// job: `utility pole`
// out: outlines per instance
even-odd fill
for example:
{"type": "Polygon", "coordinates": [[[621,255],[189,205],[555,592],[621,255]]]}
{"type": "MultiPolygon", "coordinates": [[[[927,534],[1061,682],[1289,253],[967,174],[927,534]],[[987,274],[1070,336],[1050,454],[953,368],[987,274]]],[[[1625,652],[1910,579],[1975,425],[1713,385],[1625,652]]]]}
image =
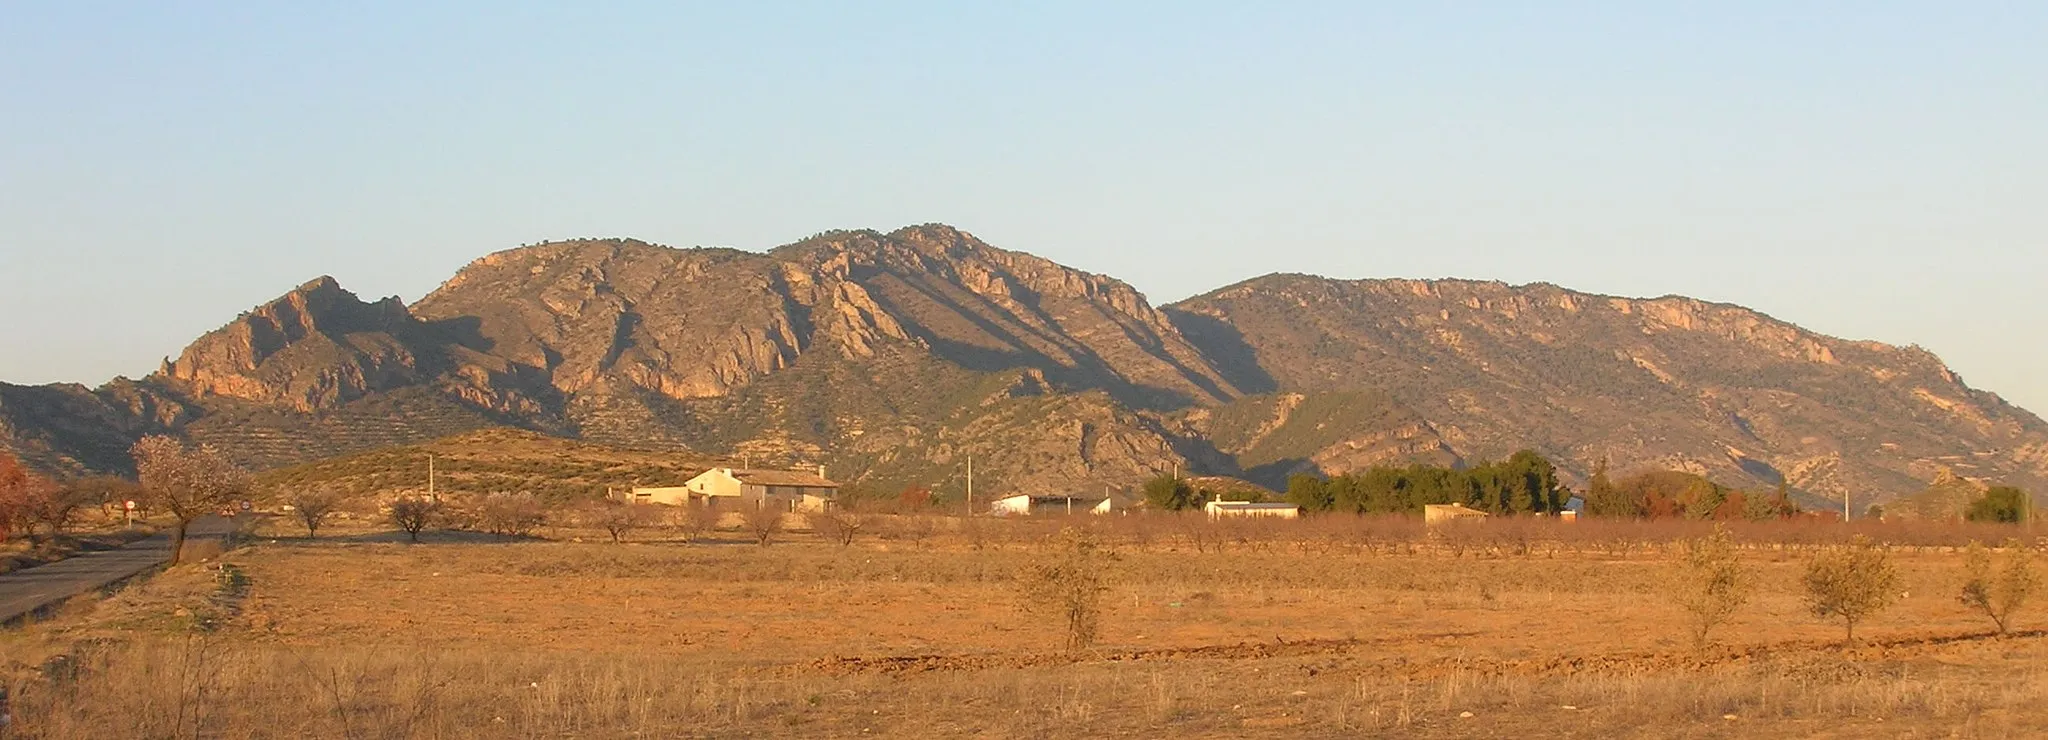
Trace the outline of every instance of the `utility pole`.
{"type": "Polygon", "coordinates": [[[965,515],[971,517],[973,510],[972,500],[973,498],[973,459],[970,453],[966,461],[966,508],[965,515]]]}
{"type": "Polygon", "coordinates": [[[430,500],[435,499],[435,456],[430,453],[429,458],[428,485],[428,490],[427,495],[430,500]]]}
{"type": "Polygon", "coordinates": [[[1845,488],[1844,491],[1843,514],[1843,519],[1845,523],[1851,520],[1851,494],[1849,490],[1845,488]]]}

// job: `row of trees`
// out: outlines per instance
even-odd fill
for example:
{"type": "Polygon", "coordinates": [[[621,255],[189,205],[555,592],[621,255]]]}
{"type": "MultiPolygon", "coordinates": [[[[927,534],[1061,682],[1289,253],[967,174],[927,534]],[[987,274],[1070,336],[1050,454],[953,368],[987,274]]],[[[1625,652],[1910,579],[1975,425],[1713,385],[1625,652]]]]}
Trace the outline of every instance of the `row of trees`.
{"type": "MultiPolygon", "coordinates": [[[[1800,582],[1806,608],[1816,618],[1842,622],[1845,644],[1853,642],[1856,627],[1900,599],[1900,576],[1886,548],[1860,535],[1847,544],[1824,549],[1806,567],[1800,582]]],[[[1705,646],[1714,630],[1745,607],[1757,584],[1754,570],[1743,562],[1737,547],[1726,531],[1717,528],[1715,534],[1687,542],[1686,550],[1668,582],[1669,595],[1686,615],[1696,645],[1705,646]]],[[[2008,632],[2017,613],[2043,588],[2043,580],[2034,565],[2031,550],[2018,541],[2007,541],[2000,557],[1980,543],[1972,542],[1966,554],[1964,576],[1956,597],[1961,604],[1991,620],[2000,635],[2008,632]]]]}
{"type": "Polygon", "coordinates": [[[1459,468],[1417,464],[1406,467],[1381,466],[1326,479],[1301,474],[1289,478],[1287,500],[1312,512],[1379,513],[1413,513],[1430,504],[1459,504],[1496,514],[1545,514],[1563,511],[1573,494],[1559,482],[1554,464],[1533,450],[1519,451],[1506,460],[1459,468]]]}
{"type": "Polygon", "coordinates": [[[1659,471],[1640,474],[1616,482],[1611,479],[1604,461],[1595,468],[1584,496],[1586,515],[1593,516],[1644,518],[1678,518],[1725,521],[1745,520],[1758,521],[1789,518],[1800,514],[1801,510],[1791,498],[1788,487],[1782,482],[1772,494],[1757,494],[1719,485],[1699,475],[1676,471],[1659,471]]]}
{"type": "Polygon", "coordinates": [[[250,476],[215,450],[203,447],[192,447],[168,436],[147,436],[130,448],[138,475],[135,482],[107,476],[93,476],[63,482],[35,474],[12,455],[0,454],[0,538],[22,533],[42,544],[53,540],[69,531],[83,511],[95,507],[112,510],[133,499],[143,510],[165,513],[172,517],[173,563],[178,558],[191,523],[201,516],[229,506],[250,490],[250,476]]]}

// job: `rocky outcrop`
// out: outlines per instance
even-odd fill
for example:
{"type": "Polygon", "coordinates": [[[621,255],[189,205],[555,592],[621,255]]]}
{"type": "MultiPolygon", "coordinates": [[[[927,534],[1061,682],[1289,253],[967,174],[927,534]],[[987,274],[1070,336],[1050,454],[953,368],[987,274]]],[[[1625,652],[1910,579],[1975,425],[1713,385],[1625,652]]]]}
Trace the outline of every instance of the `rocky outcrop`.
{"type": "Polygon", "coordinates": [[[364,304],[328,277],[321,277],[247,313],[189,345],[176,361],[167,360],[153,377],[195,398],[225,397],[308,412],[339,405],[382,390],[413,384],[421,379],[418,358],[405,339],[417,326],[404,305],[395,297],[364,304]]]}

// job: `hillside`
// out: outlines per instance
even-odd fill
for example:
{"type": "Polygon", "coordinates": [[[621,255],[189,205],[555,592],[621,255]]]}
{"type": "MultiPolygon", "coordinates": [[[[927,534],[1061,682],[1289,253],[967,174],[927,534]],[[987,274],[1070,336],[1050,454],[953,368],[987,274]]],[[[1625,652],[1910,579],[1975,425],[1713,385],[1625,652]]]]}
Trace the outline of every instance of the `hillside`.
{"type": "Polygon", "coordinates": [[[1675,297],[1645,300],[1589,295],[1547,285],[1266,276],[1157,309],[1127,283],[992,246],[949,226],[925,225],[893,231],[831,231],[760,254],[729,249],[676,249],[623,239],[556,241],[480,257],[419,302],[363,301],[327,277],[313,280],[201,337],[149,377],[100,386],[0,386],[0,443],[50,471],[122,470],[128,443],[144,433],[173,432],[215,445],[255,468],[273,469],[483,430],[507,429],[698,459],[734,455],[776,465],[826,464],[853,487],[883,494],[914,484],[954,493],[972,456],[979,490],[1053,492],[1126,485],[1171,468],[1279,487],[1290,472],[1338,473],[1388,461],[1457,464],[1535,447],[1576,478],[1604,458],[1618,471],[1658,467],[1690,470],[1738,487],[1789,483],[1816,495],[1881,500],[1922,491],[1940,470],[2048,491],[2048,427],[2031,414],[1966,385],[1926,351],[1820,336],[1746,309],[1675,297]]]}
{"type": "Polygon", "coordinates": [[[711,467],[732,462],[713,458],[656,451],[611,448],[521,430],[491,429],[269,470],[257,475],[258,486],[271,492],[327,486],[354,495],[381,495],[423,492],[427,489],[428,459],[433,458],[436,491],[460,493],[524,492],[556,501],[595,497],[613,488],[678,485],[711,467]]]}
{"type": "Polygon", "coordinates": [[[1604,458],[1618,469],[1665,468],[1706,474],[1732,486],[1769,487],[1781,480],[1832,499],[1847,491],[1894,495],[1919,491],[1944,468],[1963,476],[2015,481],[2040,491],[2048,470],[2040,459],[2045,428],[2038,418],[1990,393],[1972,389],[1925,350],[1828,338],[1744,308],[1677,297],[1642,300],[1590,295],[1543,284],[1517,287],[1477,281],[1341,280],[1278,274],[1231,286],[1168,307],[1180,323],[1231,329],[1226,374],[1257,374],[1292,398],[1315,399],[1372,387],[1428,422],[1412,435],[1463,457],[1500,457],[1526,446],[1584,469],[1604,458]]]}

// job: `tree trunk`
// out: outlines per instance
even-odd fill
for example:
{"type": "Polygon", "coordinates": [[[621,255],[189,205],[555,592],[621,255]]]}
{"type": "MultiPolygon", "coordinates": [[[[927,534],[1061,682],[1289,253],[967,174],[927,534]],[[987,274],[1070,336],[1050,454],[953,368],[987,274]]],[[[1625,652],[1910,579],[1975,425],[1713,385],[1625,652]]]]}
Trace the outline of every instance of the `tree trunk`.
{"type": "Polygon", "coordinates": [[[169,564],[173,566],[180,564],[182,560],[182,550],[187,537],[187,531],[190,521],[182,518],[177,521],[172,532],[171,555],[169,564]]]}

